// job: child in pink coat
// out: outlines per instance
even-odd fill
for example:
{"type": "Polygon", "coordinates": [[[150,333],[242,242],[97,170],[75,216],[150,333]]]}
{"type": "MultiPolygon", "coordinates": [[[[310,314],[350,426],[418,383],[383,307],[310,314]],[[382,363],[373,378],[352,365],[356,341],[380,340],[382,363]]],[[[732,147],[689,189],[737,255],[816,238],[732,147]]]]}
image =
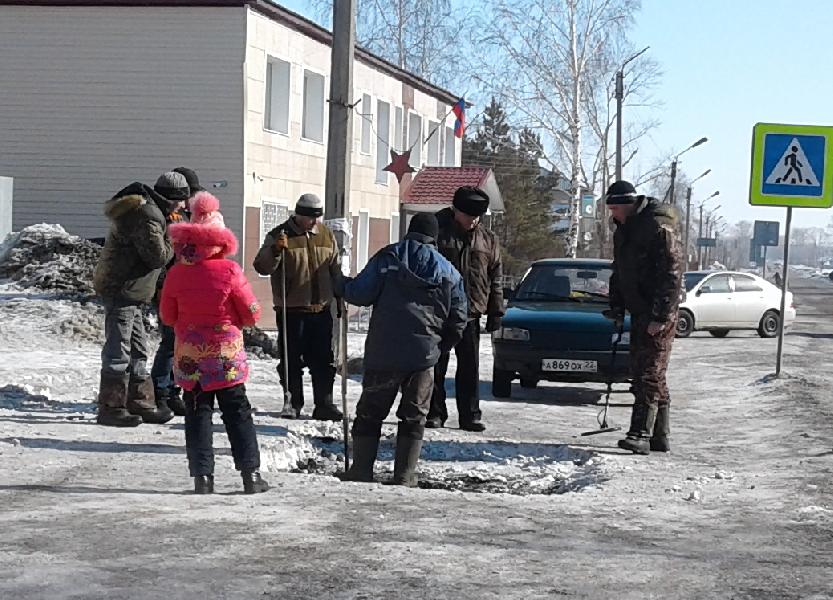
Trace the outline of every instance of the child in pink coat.
{"type": "Polygon", "coordinates": [[[175,383],[184,389],[186,446],[190,473],[195,480],[195,493],[213,493],[214,457],[212,439],[212,414],[216,397],[229,439],[236,468],[242,475],[245,494],[266,491],[269,485],[259,475],[260,457],[252,415],[244,384],[249,374],[241,327],[255,325],[261,309],[240,266],[225,256],[236,254],[238,244],[233,232],[225,227],[217,198],[207,192],[200,192],[191,200],[192,222],[172,224],[168,230],[177,258],[176,264],[169,270],[162,290],[160,316],[163,322],[174,327],[176,336],[174,366],[175,383]]]}

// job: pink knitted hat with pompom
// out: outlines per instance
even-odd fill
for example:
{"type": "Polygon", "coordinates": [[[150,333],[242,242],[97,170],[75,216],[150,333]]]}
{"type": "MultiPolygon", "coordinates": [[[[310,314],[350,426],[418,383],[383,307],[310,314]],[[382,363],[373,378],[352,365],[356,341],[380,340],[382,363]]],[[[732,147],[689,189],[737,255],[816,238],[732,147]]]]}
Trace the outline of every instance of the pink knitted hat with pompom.
{"type": "Polygon", "coordinates": [[[200,191],[190,200],[191,219],[191,223],[214,227],[225,228],[223,215],[219,211],[220,205],[219,200],[213,195],[206,191],[200,191]]]}

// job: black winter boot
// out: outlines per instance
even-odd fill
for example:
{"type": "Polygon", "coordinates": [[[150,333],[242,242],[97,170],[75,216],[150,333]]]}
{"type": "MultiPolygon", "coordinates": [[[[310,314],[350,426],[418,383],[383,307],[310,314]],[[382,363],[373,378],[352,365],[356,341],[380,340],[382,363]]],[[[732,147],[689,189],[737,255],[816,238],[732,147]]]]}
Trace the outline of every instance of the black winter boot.
{"type": "Polygon", "coordinates": [[[320,405],[316,405],[311,416],[314,420],[327,421],[341,421],[343,418],[343,414],[331,401],[328,403],[324,403],[320,405]]]}
{"type": "Polygon", "coordinates": [[[352,463],[349,469],[338,477],[343,481],[366,482],[373,482],[373,469],[377,454],[379,442],[379,437],[353,437],[353,452],[352,463]]]}
{"type": "Polygon", "coordinates": [[[144,423],[153,424],[165,424],[173,418],[174,414],[168,407],[166,403],[161,403],[156,396],[152,381],[149,378],[141,380],[131,380],[128,386],[127,399],[127,409],[131,414],[139,416],[144,423]]]}
{"type": "Polygon", "coordinates": [[[398,426],[393,478],[388,485],[400,485],[408,487],[417,487],[418,480],[415,472],[423,444],[424,426],[401,422],[398,426]]]}
{"type": "Polygon", "coordinates": [[[209,475],[205,476],[198,476],[194,478],[194,493],[200,495],[214,493],[214,479],[213,475],[209,475]]]}
{"type": "Polygon", "coordinates": [[[658,408],[654,430],[650,442],[650,450],[654,452],[670,452],[670,445],[668,437],[670,433],[669,414],[670,406],[667,404],[658,408]]]}
{"type": "Polygon", "coordinates": [[[252,472],[242,472],[241,474],[243,482],[244,492],[246,494],[253,494],[265,492],[270,489],[268,483],[263,479],[258,471],[252,472]]]}
{"type": "Polygon", "coordinates": [[[170,389],[167,401],[167,405],[174,414],[176,416],[185,416],[186,411],[184,401],[181,394],[182,390],[178,387],[174,387],[170,389]]]}
{"type": "Polygon", "coordinates": [[[105,407],[99,407],[96,423],[100,425],[114,427],[136,427],[142,423],[141,417],[128,413],[126,409],[120,408],[116,409],[105,407]]]}
{"type": "Polygon", "coordinates": [[[631,424],[630,429],[625,440],[618,441],[618,446],[623,449],[629,450],[635,454],[646,455],[650,453],[650,439],[652,435],[657,414],[657,406],[643,403],[636,403],[633,408],[631,424]]]}

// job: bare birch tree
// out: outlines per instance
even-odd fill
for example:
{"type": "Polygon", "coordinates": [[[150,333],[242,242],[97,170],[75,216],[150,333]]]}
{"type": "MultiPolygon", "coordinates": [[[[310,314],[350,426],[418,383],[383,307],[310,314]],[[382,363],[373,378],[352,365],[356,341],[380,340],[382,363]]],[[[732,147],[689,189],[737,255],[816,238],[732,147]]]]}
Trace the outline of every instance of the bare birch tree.
{"type": "Polygon", "coordinates": [[[569,173],[573,203],[570,228],[566,240],[566,254],[571,257],[577,254],[581,193],[599,184],[598,173],[607,162],[610,153],[604,148],[599,161],[599,141],[609,135],[611,117],[606,108],[604,118],[599,112],[598,95],[603,95],[613,73],[611,49],[626,47],[627,31],[639,6],[639,0],[498,0],[481,22],[481,29],[485,31],[484,50],[473,57],[475,77],[481,85],[496,93],[513,112],[513,120],[541,134],[548,148],[546,159],[556,170],[569,173]],[[591,121],[595,121],[599,132],[594,132],[591,121]],[[587,116],[592,106],[594,118],[587,116]]]}

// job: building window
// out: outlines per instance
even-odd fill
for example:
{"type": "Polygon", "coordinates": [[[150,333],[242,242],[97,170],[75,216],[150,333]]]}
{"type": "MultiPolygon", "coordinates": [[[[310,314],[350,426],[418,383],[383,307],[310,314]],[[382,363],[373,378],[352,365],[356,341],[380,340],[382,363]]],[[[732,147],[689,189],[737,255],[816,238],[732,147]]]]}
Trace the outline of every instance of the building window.
{"type": "Polygon", "coordinates": [[[416,168],[420,168],[422,164],[422,118],[416,114],[410,114],[408,124],[408,141],[407,148],[411,150],[411,158],[409,162],[412,167],[416,168]]]}
{"type": "Polygon", "coordinates": [[[427,157],[426,164],[429,166],[441,166],[440,157],[440,138],[443,133],[443,130],[438,122],[429,121],[427,134],[429,137],[427,147],[427,157]]]}
{"type": "Polygon", "coordinates": [[[400,241],[400,214],[397,212],[392,212],[390,222],[390,242],[393,243],[400,241]]]}
{"type": "Polygon", "coordinates": [[[320,74],[304,70],[303,109],[302,138],[318,142],[323,142],[324,136],[324,97],[325,78],[320,74]]]}
{"type": "Polygon", "coordinates": [[[390,105],[386,102],[379,100],[377,102],[377,143],[376,166],[376,182],[387,186],[389,172],[382,170],[390,163],[389,145],[390,123],[390,105]]]}
{"type": "Polygon", "coordinates": [[[267,57],[266,90],[264,122],[264,129],[284,134],[289,134],[289,118],[290,84],[291,65],[287,62],[273,57],[267,57]]]}
{"type": "Polygon", "coordinates": [[[452,127],[445,127],[445,166],[452,167],[456,166],[456,138],[452,127]]]}
{"type": "Polygon", "coordinates": [[[260,226],[260,243],[262,244],[265,238],[266,234],[285,221],[289,218],[289,214],[288,203],[270,199],[262,198],[260,226]]]}
{"type": "Polygon", "coordinates": [[[357,249],[357,264],[356,269],[358,273],[365,267],[368,261],[369,247],[369,211],[364,209],[360,209],[359,214],[357,249]]]}
{"type": "Polygon", "coordinates": [[[361,106],[362,119],[361,128],[361,152],[364,154],[370,154],[371,152],[372,114],[372,100],[369,94],[363,94],[361,106]]]}
{"type": "Polygon", "coordinates": [[[397,152],[401,152],[403,148],[403,107],[396,107],[395,111],[394,130],[393,147],[397,152]]]}

